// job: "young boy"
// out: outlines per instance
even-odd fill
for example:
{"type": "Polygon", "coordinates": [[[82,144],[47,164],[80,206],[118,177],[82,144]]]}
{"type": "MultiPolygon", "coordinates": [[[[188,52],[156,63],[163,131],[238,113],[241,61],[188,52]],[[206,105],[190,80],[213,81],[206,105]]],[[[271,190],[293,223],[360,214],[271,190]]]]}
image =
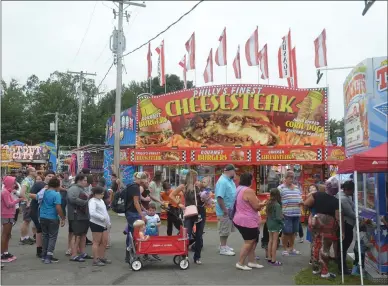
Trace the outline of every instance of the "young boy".
{"type": "MultiPolygon", "coordinates": [[[[150,237],[155,236],[159,236],[159,229],[161,225],[161,221],[159,216],[156,212],[156,204],[153,202],[149,202],[149,207],[147,211],[147,215],[145,216],[146,226],[145,235],[150,237]]],[[[160,260],[160,257],[157,255],[152,255],[156,260],[160,260]]],[[[145,259],[149,258],[145,254],[144,259],[145,259]]]]}
{"type": "Polygon", "coordinates": [[[54,177],[49,180],[47,189],[42,189],[37,195],[38,202],[40,203],[40,221],[42,229],[43,248],[42,249],[42,260],[45,264],[49,264],[53,262],[58,262],[58,259],[54,258],[53,254],[58,236],[59,224],[62,228],[65,224],[65,217],[62,210],[62,202],[61,197],[59,191],[60,186],[60,182],[58,178],[54,177]],[[59,222],[59,216],[62,219],[59,222]]]}
{"type": "Polygon", "coordinates": [[[173,229],[173,225],[178,231],[179,232],[180,231],[180,227],[182,224],[180,219],[179,218],[180,211],[181,211],[179,207],[169,196],[172,191],[171,186],[171,185],[168,181],[164,181],[162,187],[163,185],[163,191],[161,195],[161,197],[164,202],[168,202],[168,206],[169,210],[167,214],[167,234],[168,236],[172,236],[173,229]]]}

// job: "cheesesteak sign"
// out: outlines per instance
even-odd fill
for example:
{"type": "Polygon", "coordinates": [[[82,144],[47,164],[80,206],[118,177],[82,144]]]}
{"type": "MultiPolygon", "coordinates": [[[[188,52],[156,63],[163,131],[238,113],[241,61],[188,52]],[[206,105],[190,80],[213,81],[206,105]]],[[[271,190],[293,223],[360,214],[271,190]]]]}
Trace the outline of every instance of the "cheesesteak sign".
{"type": "Polygon", "coordinates": [[[290,89],[285,87],[249,84],[234,85],[209,86],[184,90],[163,95],[142,94],[138,96],[137,113],[137,120],[138,124],[136,148],[185,147],[193,148],[238,146],[247,147],[297,145],[324,145],[326,137],[327,115],[327,98],[326,89],[290,89]]]}

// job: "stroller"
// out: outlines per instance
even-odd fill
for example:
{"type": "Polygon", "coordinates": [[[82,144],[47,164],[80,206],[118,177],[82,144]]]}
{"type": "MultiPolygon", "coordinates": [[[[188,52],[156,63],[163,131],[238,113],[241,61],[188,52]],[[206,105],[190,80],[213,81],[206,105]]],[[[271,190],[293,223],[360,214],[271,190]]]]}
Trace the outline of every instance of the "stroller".
{"type": "MultiPolygon", "coordinates": [[[[178,217],[182,223],[178,235],[174,236],[161,236],[151,237],[147,240],[143,241],[138,239],[138,230],[135,230],[133,237],[129,232],[129,245],[127,249],[129,256],[128,262],[132,270],[138,271],[143,267],[143,263],[147,261],[146,257],[149,255],[157,255],[174,256],[173,260],[174,264],[179,266],[181,270],[185,270],[189,268],[188,250],[195,243],[195,234],[193,230],[192,239],[189,240],[187,236],[186,230],[183,226],[183,216],[181,212],[178,217]]],[[[161,207],[171,214],[169,208],[161,207]]]]}

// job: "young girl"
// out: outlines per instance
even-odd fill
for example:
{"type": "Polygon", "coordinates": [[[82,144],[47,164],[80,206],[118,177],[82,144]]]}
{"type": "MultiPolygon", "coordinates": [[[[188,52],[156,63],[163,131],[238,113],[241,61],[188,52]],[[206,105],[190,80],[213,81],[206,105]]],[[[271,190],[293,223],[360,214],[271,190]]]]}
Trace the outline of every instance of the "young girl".
{"type": "Polygon", "coordinates": [[[93,266],[104,266],[107,264],[111,264],[111,261],[105,258],[105,254],[106,248],[108,241],[108,233],[107,229],[110,228],[111,224],[110,219],[105,203],[103,199],[105,191],[103,187],[93,187],[91,191],[92,191],[92,197],[88,203],[90,219],[90,228],[92,232],[93,242],[92,250],[93,252],[93,266]]]}
{"type": "Polygon", "coordinates": [[[1,248],[1,262],[10,262],[15,260],[17,257],[8,252],[8,247],[11,233],[14,221],[15,213],[16,212],[15,205],[22,201],[23,199],[14,200],[11,193],[13,192],[16,184],[16,177],[6,176],[3,181],[4,187],[3,185],[3,190],[1,193],[1,221],[2,225],[1,248]]]}
{"type": "Polygon", "coordinates": [[[276,260],[276,253],[279,233],[283,226],[283,216],[282,212],[280,191],[276,188],[270,190],[270,197],[269,201],[267,205],[267,225],[269,234],[268,253],[268,262],[275,266],[279,266],[283,264],[276,260]]]}
{"type": "Polygon", "coordinates": [[[136,220],[133,225],[134,229],[139,229],[139,239],[142,240],[148,240],[149,238],[149,236],[147,235],[145,235],[146,226],[144,221],[142,220],[136,220]]]}

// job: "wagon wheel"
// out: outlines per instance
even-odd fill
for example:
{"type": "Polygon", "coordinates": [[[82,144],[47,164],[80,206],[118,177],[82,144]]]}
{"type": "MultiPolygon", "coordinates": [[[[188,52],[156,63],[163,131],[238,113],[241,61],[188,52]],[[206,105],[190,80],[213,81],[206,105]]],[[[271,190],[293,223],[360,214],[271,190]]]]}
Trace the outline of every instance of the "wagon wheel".
{"type": "Polygon", "coordinates": [[[173,261],[175,265],[179,265],[182,259],[182,257],[178,255],[175,255],[173,259],[173,261]]]}
{"type": "Polygon", "coordinates": [[[131,265],[132,270],[137,271],[139,271],[142,267],[142,262],[140,260],[136,260],[132,262],[131,265]]]}
{"type": "Polygon", "coordinates": [[[185,259],[182,259],[179,264],[180,269],[183,270],[187,270],[189,267],[189,261],[186,257],[185,259]]]}

